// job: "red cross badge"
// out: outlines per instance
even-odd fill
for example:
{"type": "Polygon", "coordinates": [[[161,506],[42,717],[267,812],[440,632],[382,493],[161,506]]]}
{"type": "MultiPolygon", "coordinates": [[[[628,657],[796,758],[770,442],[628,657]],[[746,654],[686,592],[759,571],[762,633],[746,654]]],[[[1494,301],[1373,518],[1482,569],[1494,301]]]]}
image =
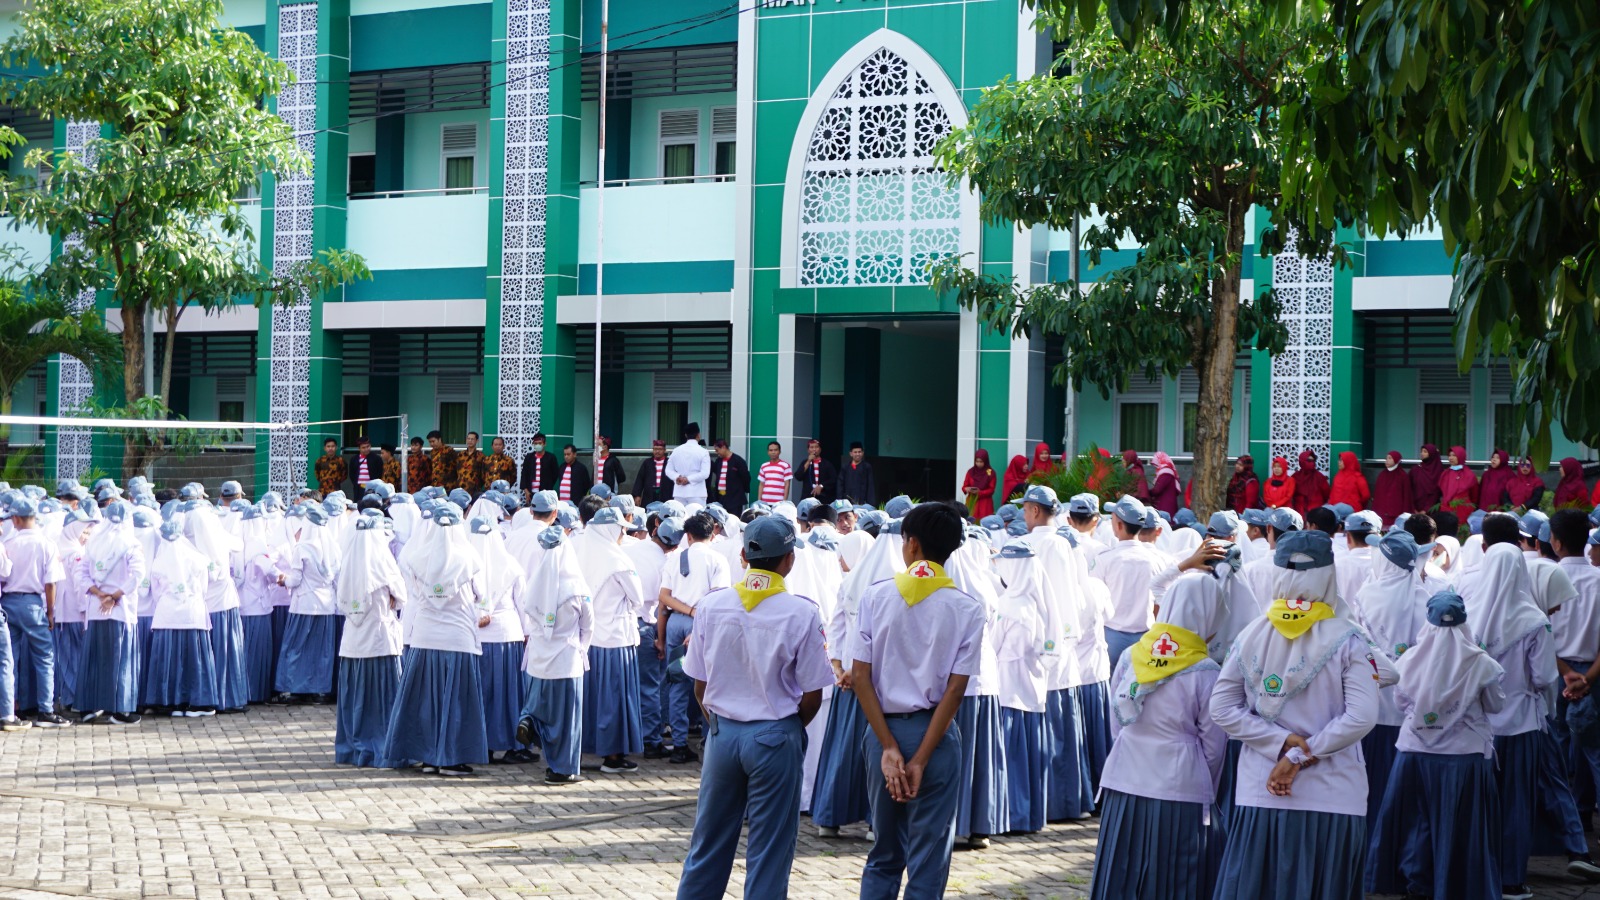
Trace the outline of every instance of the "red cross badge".
{"type": "Polygon", "coordinates": [[[1302,596],[1285,600],[1287,608],[1299,611],[1308,611],[1312,608],[1313,601],[1302,596]]]}
{"type": "Polygon", "coordinates": [[[1180,649],[1180,645],[1172,639],[1169,633],[1162,633],[1152,647],[1152,656],[1167,659],[1175,658],[1180,649]]]}
{"type": "Polygon", "coordinates": [[[768,575],[756,572],[751,572],[747,577],[745,581],[745,585],[748,590],[759,591],[765,590],[771,587],[771,579],[768,575]]]}
{"type": "Polygon", "coordinates": [[[923,561],[918,563],[912,569],[910,573],[914,578],[929,578],[934,577],[934,573],[930,565],[927,562],[923,561]]]}

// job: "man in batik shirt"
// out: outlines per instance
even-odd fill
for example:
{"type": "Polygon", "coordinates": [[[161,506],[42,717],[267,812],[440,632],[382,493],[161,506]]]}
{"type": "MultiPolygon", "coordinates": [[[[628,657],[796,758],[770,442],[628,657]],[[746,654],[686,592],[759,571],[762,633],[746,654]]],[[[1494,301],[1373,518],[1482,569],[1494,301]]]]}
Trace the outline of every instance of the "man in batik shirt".
{"type": "Polygon", "coordinates": [[[323,442],[323,455],[316,460],[314,470],[320,492],[325,496],[342,489],[347,476],[347,469],[345,461],[339,454],[338,441],[332,437],[323,442]]]}

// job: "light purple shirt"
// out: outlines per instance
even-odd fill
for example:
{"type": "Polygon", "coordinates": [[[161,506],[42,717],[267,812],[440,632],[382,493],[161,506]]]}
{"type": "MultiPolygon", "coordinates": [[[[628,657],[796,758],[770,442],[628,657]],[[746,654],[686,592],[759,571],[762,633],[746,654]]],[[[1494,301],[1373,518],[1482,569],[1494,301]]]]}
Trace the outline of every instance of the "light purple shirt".
{"type": "Polygon", "coordinates": [[[65,577],[55,548],[39,528],[15,530],[4,542],[5,552],[11,563],[10,571],[0,582],[0,594],[43,594],[45,585],[61,581],[65,577]]]}
{"type": "Polygon", "coordinates": [[[944,696],[951,675],[975,675],[978,671],[984,633],[985,610],[977,600],[954,588],[939,589],[914,606],[907,604],[892,577],[868,587],[861,598],[856,637],[849,648],[852,659],[872,665],[872,683],[884,714],[910,713],[934,708],[944,696]]]}
{"type": "Polygon", "coordinates": [[[685,675],[705,683],[703,706],[712,713],[734,721],[747,722],[781,720],[797,714],[802,695],[834,684],[834,677],[827,657],[820,611],[814,602],[785,592],[775,593],[747,612],[738,593],[731,588],[713,592],[698,602],[683,668],[685,675]]]}
{"type": "Polygon", "coordinates": [[[1560,659],[1584,663],[1590,663],[1600,656],[1600,570],[1591,565],[1585,557],[1578,556],[1561,559],[1558,564],[1562,572],[1567,575],[1577,594],[1572,599],[1564,603],[1551,617],[1555,640],[1555,653],[1560,659]]]}
{"type": "MultiPolygon", "coordinates": [[[[1216,786],[1226,754],[1227,736],[1210,715],[1210,698],[1219,673],[1214,663],[1206,661],[1163,681],[1159,687],[1145,696],[1137,720],[1124,727],[1115,713],[1109,717],[1114,744],[1104,766],[1100,786],[1127,794],[1163,800],[1203,804],[1208,810],[1216,794],[1216,786]]],[[[1123,654],[1111,683],[1123,685],[1131,655],[1123,654]]]]}

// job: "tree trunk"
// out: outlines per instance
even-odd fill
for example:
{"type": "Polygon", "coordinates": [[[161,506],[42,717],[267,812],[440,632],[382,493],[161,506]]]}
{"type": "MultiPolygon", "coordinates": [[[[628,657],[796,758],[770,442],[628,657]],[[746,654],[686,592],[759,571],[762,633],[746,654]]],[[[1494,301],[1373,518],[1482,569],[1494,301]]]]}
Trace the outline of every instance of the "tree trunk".
{"type": "MultiPolygon", "coordinates": [[[[3,467],[9,458],[11,426],[7,424],[0,424],[0,467],[3,467]]],[[[15,385],[0,389],[0,415],[9,416],[13,411],[13,392],[15,385]]]]}
{"type": "Polygon", "coordinates": [[[173,307],[164,311],[165,325],[165,341],[163,362],[159,378],[159,394],[164,404],[170,409],[171,405],[170,393],[173,363],[178,326],[182,308],[173,307]]]}
{"type": "MultiPolygon", "coordinates": [[[[143,310],[138,304],[124,303],[121,314],[123,327],[121,337],[124,355],[124,399],[130,411],[145,396],[144,377],[146,362],[144,354],[144,325],[143,310]]],[[[147,455],[143,433],[130,430],[124,438],[123,479],[127,479],[143,472],[147,455]]]]}
{"type": "Polygon", "coordinates": [[[1233,411],[1233,394],[1240,300],[1240,283],[1244,226],[1249,205],[1237,201],[1230,209],[1228,249],[1235,261],[1211,286],[1212,317],[1194,362],[1199,381],[1193,480],[1193,509],[1203,523],[1211,513],[1226,507],[1226,487],[1230,479],[1227,457],[1229,434],[1233,411]]]}

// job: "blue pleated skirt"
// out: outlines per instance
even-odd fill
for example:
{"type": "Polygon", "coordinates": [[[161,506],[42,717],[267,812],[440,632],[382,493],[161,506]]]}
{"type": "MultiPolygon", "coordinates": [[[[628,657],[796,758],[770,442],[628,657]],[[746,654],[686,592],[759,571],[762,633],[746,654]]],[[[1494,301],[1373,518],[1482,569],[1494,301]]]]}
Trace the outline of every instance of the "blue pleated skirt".
{"type": "Polygon", "coordinates": [[[286,632],[289,613],[289,606],[272,606],[271,619],[271,677],[269,681],[269,686],[273,686],[272,691],[276,693],[275,687],[284,634],[286,632]]]}
{"type": "Polygon", "coordinates": [[[1237,768],[1242,746],[1241,742],[1231,739],[1227,741],[1224,760],[1219,774],[1216,801],[1214,809],[1224,832],[1228,832],[1235,803],[1235,786],[1237,778],[1237,768]]]}
{"type": "Polygon", "coordinates": [[[1048,691],[1046,714],[1049,781],[1046,793],[1047,819],[1052,822],[1079,819],[1092,812],[1094,803],[1082,724],[1072,700],[1074,694],[1068,689],[1048,691]]]}
{"type": "Polygon", "coordinates": [[[136,675],[138,679],[137,683],[142,685],[144,665],[150,654],[151,639],[153,632],[153,615],[138,615],[137,619],[138,639],[138,653],[136,659],[136,675]]]}
{"type": "Polygon", "coordinates": [[[1079,686],[1073,690],[1078,698],[1091,782],[1091,793],[1098,793],[1101,775],[1112,746],[1110,723],[1109,689],[1106,682],[1096,682],[1079,686]]]}
{"type": "Polygon", "coordinates": [[[273,695],[272,675],[275,665],[272,636],[272,615],[241,616],[246,694],[250,703],[263,703],[273,695]]]}
{"type": "Polygon", "coordinates": [[[1046,823],[1049,763],[1046,751],[1048,740],[1046,714],[1001,707],[1001,719],[1007,775],[1007,804],[1010,824],[1006,831],[1031,833],[1042,831],[1046,823]]]}
{"type": "Polygon", "coordinates": [[[247,675],[247,658],[245,650],[242,618],[237,608],[210,613],[211,626],[210,638],[216,675],[217,707],[226,710],[243,709],[249,702],[247,675]]]}
{"type": "Polygon", "coordinates": [[[1501,821],[1493,761],[1479,754],[1457,755],[1398,752],[1374,831],[1369,842],[1365,889],[1370,892],[1395,894],[1413,892],[1441,900],[1495,900],[1501,895],[1501,821]]]}
{"type": "Polygon", "coordinates": [[[1208,900],[1211,896],[1226,839],[1214,815],[1208,819],[1201,804],[1146,798],[1108,789],[1104,791],[1090,898],[1097,900],[1208,900]]]}
{"type": "Polygon", "coordinates": [[[1397,753],[1396,744],[1400,730],[1399,726],[1377,725],[1360,741],[1367,769],[1368,792],[1367,805],[1367,820],[1369,835],[1375,830],[1377,819],[1397,753]]]}
{"type": "Polygon", "coordinates": [[[420,763],[441,766],[487,764],[489,758],[483,714],[483,700],[477,660],[475,654],[412,647],[406,651],[399,686],[384,744],[383,757],[399,764],[420,763]]]}
{"type": "Polygon", "coordinates": [[[579,773],[581,751],[584,695],[582,676],[568,679],[528,679],[526,701],[522,713],[532,719],[547,767],[559,774],[574,775],[579,773]]]}
{"type": "Polygon", "coordinates": [[[1238,805],[1228,826],[1228,840],[1212,897],[1219,900],[1363,900],[1363,888],[1366,847],[1366,821],[1363,816],[1238,805]]]}
{"type": "Polygon", "coordinates": [[[75,708],[85,712],[103,711],[110,713],[130,714],[137,711],[139,697],[137,677],[139,650],[137,626],[110,619],[90,621],[85,633],[76,686],[75,708]]]}
{"type": "Polygon", "coordinates": [[[140,696],[142,704],[160,708],[212,708],[217,706],[216,673],[208,632],[198,629],[155,629],[152,633],[149,657],[146,662],[140,696]]]}
{"type": "Polygon", "coordinates": [[[516,724],[522,710],[524,698],[521,666],[524,642],[492,642],[482,644],[479,659],[480,676],[485,710],[486,736],[490,752],[505,751],[519,748],[515,738],[516,724]]]}
{"type": "Polygon", "coordinates": [[[384,745],[401,678],[401,667],[399,655],[356,659],[343,659],[340,669],[336,711],[335,762],[359,767],[396,768],[401,764],[384,756],[384,745]]]}
{"type": "Polygon", "coordinates": [[[822,743],[811,802],[812,821],[819,827],[840,827],[867,820],[869,812],[867,767],[863,754],[863,742],[868,726],[854,691],[834,687],[822,743]]]}
{"type": "Polygon", "coordinates": [[[1501,825],[1500,884],[1511,885],[1525,883],[1530,856],[1556,856],[1587,853],[1587,843],[1566,776],[1561,766],[1560,750],[1547,731],[1531,731],[1522,734],[1494,737],[1501,825]]]}
{"type": "MultiPolygon", "coordinates": [[[[590,668],[583,679],[582,730],[582,752],[608,756],[642,752],[643,748],[636,647],[611,648],[591,647],[589,651],[590,668]]],[[[673,735],[680,746],[687,746],[688,736],[673,735]]]]}
{"type": "Polygon", "coordinates": [[[57,623],[51,631],[54,645],[54,693],[56,705],[60,708],[75,709],[76,689],[82,656],[86,630],[82,622],[57,623]]]}
{"type": "Polygon", "coordinates": [[[334,659],[337,653],[336,632],[336,616],[290,614],[285,628],[274,689],[279,693],[302,694],[331,694],[334,687],[334,659]]]}
{"type": "Polygon", "coordinates": [[[956,718],[962,738],[962,775],[957,810],[956,835],[991,835],[1004,833],[1009,828],[1008,787],[1004,740],[998,697],[993,695],[963,696],[956,718]]]}

